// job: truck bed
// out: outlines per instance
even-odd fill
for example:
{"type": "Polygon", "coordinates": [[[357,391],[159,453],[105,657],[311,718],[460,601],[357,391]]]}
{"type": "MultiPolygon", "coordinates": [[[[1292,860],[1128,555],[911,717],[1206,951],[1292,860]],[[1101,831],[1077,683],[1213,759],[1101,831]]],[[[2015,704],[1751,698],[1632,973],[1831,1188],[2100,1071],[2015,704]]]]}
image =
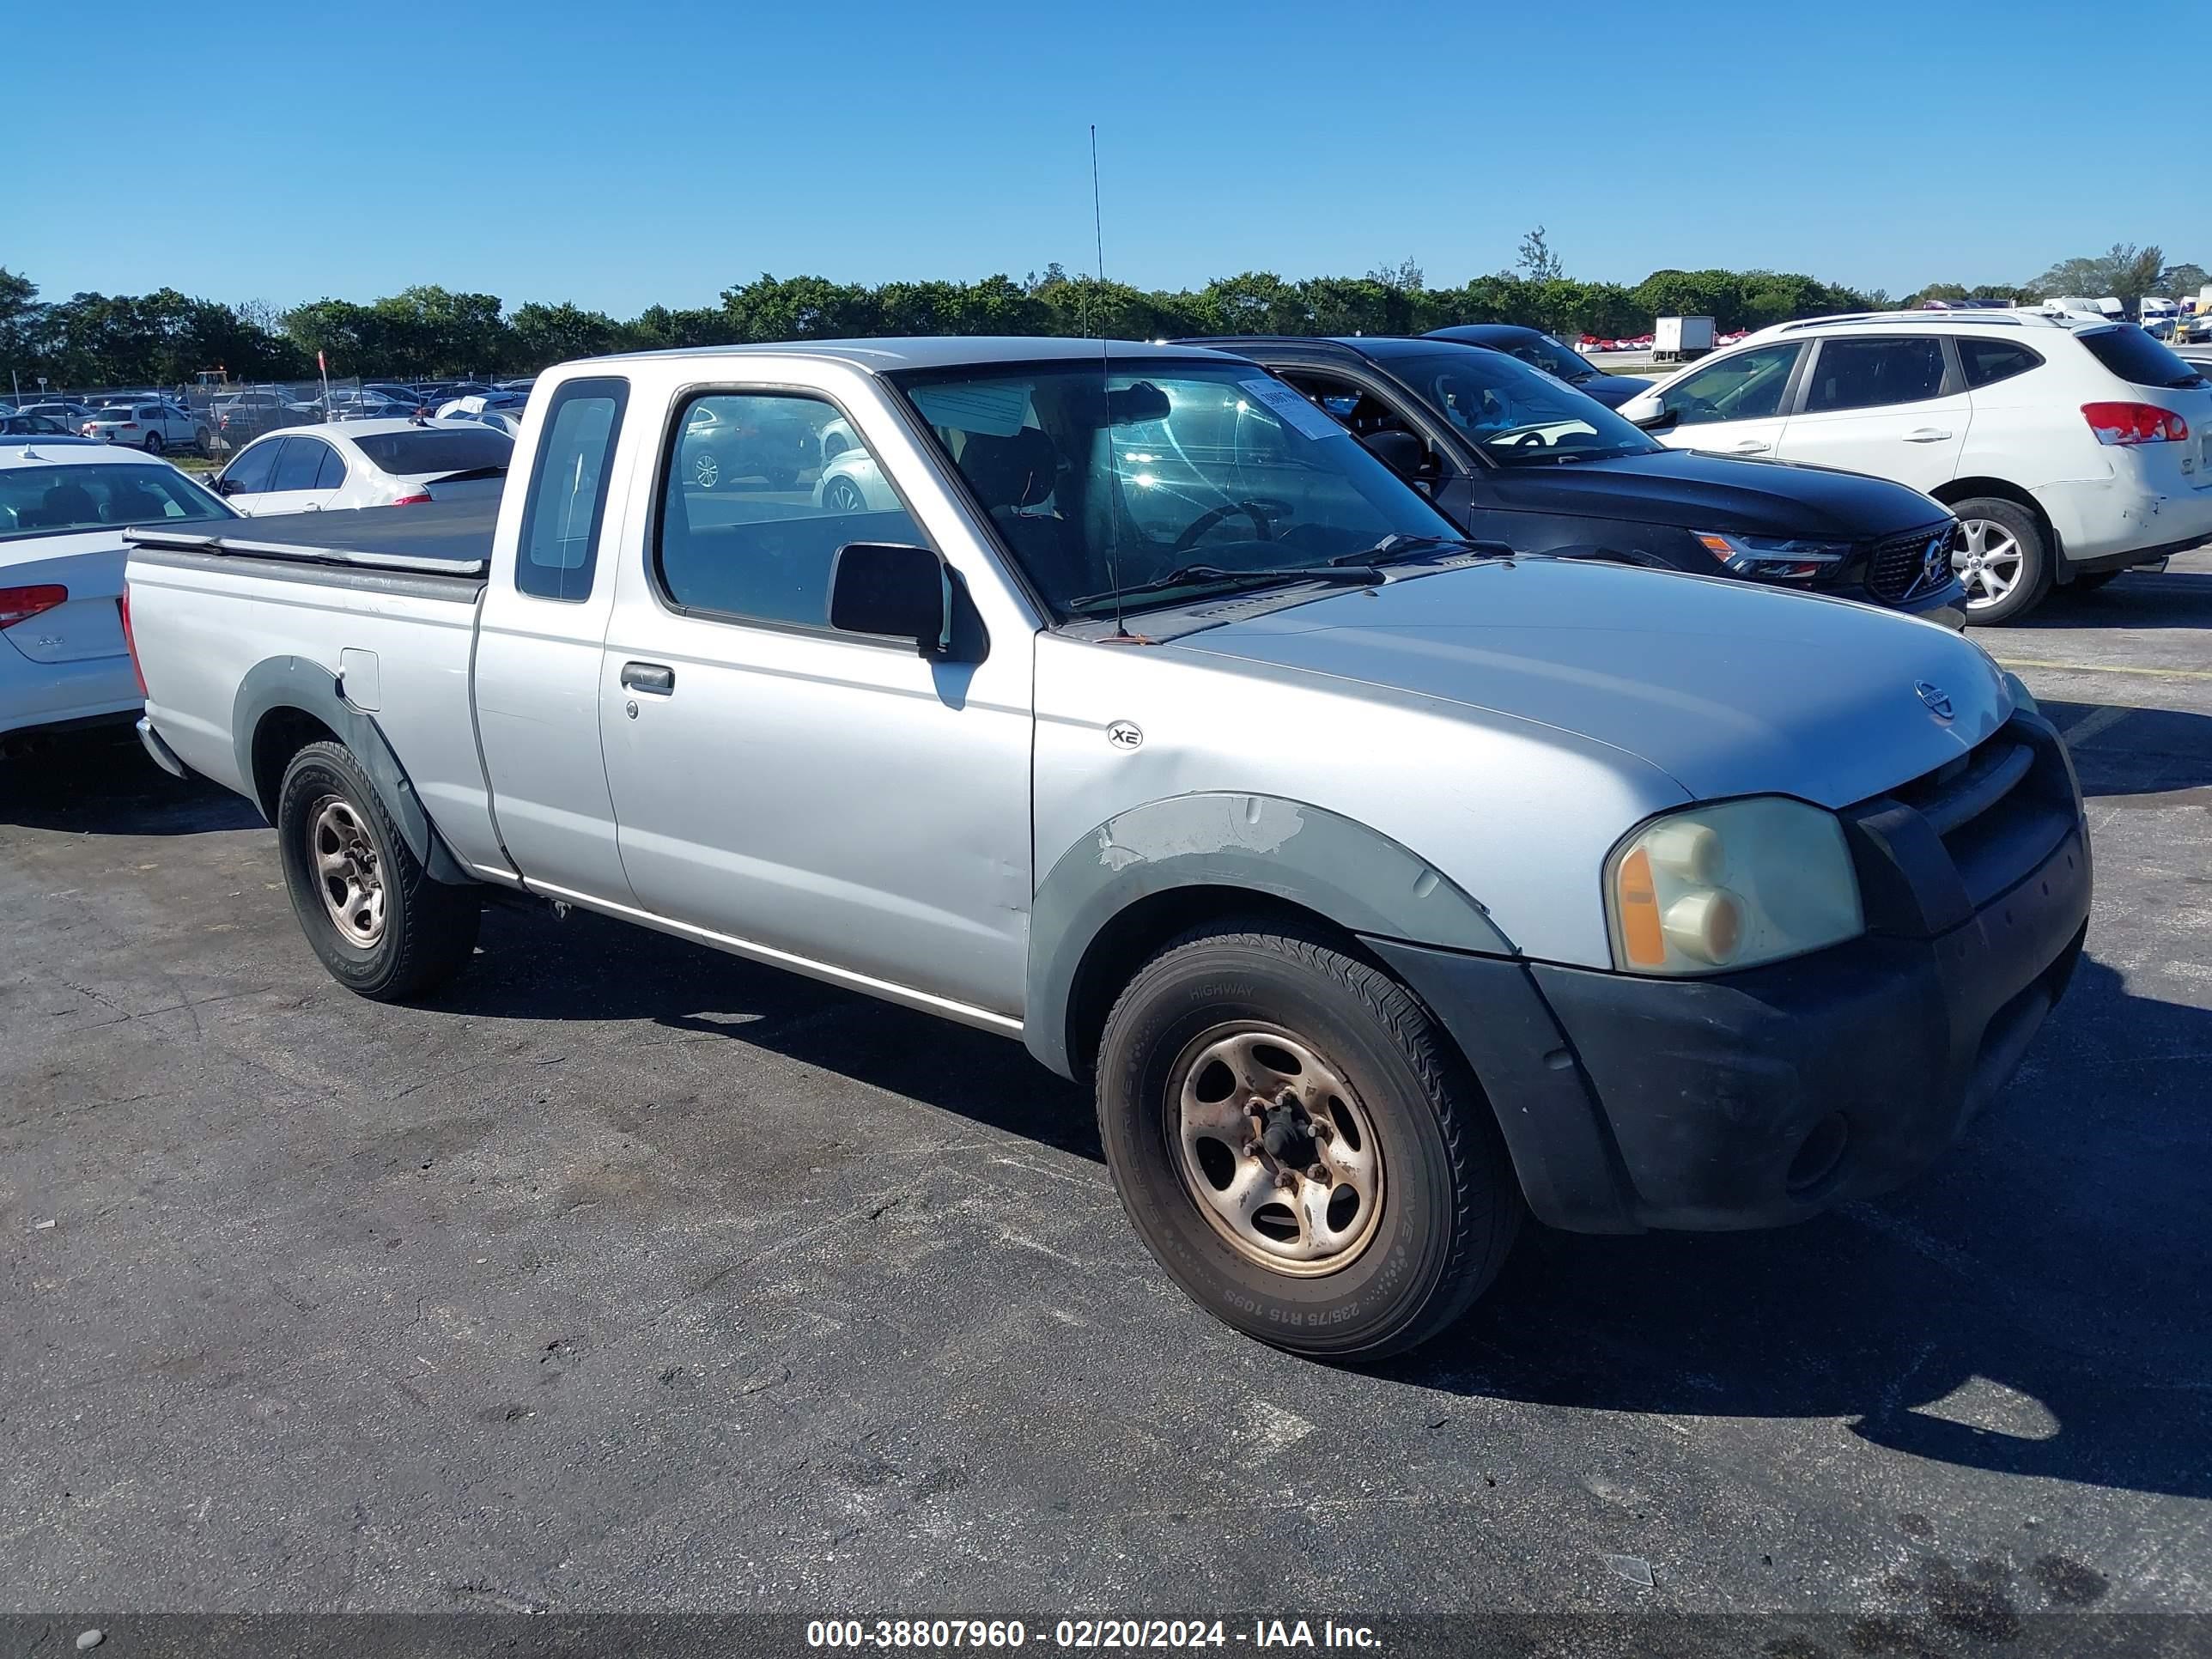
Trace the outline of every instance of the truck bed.
{"type": "Polygon", "coordinates": [[[382,507],[265,516],[240,520],[198,521],[187,526],[143,526],[125,531],[125,539],[135,547],[259,559],[271,559],[480,579],[488,572],[499,500],[493,496],[434,501],[397,508],[382,507]]]}

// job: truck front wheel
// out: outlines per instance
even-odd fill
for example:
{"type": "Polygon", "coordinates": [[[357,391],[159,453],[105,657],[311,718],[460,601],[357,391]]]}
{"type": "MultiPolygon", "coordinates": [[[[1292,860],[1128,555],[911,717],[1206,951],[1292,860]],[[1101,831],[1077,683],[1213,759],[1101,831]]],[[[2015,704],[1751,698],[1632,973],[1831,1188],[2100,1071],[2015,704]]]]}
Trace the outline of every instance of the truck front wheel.
{"type": "Polygon", "coordinates": [[[1517,1230],[1522,1206],[1508,1156],[1480,1089],[1415,998],[1395,980],[1327,939],[1271,923],[1210,930],[1171,944],[1139,971],[1107,1018],[1097,1063],[1097,1104],[1106,1157],[1130,1222],[1171,1276],[1200,1305],[1231,1326],[1286,1350],[1338,1360],[1370,1360],[1416,1346],[1449,1326],[1497,1274],[1517,1230]]]}
{"type": "Polygon", "coordinates": [[[280,786],[276,821],[282,862],[293,908],[307,939],[332,976],[353,992],[375,1000],[399,1000],[427,992],[453,977],[470,960],[482,915],[477,890],[440,883],[428,875],[386,813],[358,762],[342,744],[324,740],[304,747],[289,763],[280,786]]]}

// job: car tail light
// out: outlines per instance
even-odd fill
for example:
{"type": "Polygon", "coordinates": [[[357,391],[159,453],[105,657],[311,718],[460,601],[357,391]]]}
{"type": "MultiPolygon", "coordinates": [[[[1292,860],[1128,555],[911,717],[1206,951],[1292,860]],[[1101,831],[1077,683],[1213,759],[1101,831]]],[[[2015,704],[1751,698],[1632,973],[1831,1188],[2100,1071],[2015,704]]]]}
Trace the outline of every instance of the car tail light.
{"type": "Polygon", "coordinates": [[[55,584],[0,588],[0,629],[4,629],[66,603],[69,596],[65,586],[55,584]]]}
{"type": "Polygon", "coordinates": [[[2156,405],[2131,402],[2100,402],[2082,405],[2081,412],[2100,445],[2126,446],[2168,441],[2185,441],[2189,436],[2188,424],[2182,416],[2156,405]]]}
{"type": "Polygon", "coordinates": [[[386,505],[393,506],[426,504],[432,501],[433,498],[428,492],[418,491],[395,499],[386,505]]]}
{"type": "Polygon", "coordinates": [[[129,592],[126,585],[118,601],[121,628],[139,695],[143,699],[149,694],[143,677],[131,623],[129,592]]]}

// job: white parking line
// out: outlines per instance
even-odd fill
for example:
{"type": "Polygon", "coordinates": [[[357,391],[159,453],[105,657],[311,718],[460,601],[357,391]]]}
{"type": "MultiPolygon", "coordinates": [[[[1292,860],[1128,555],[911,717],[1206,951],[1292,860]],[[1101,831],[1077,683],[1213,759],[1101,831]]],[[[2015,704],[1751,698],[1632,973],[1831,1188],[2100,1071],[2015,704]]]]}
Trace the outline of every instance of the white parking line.
{"type": "Polygon", "coordinates": [[[2030,669],[2062,672],[2105,673],[2155,678],[2199,680],[2212,680],[2212,671],[2165,668],[2124,666],[2116,665],[1996,659],[2002,666],[2012,669],[2030,669]]]}
{"type": "Polygon", "coordinates": [[[2107,730],[2137,710],[2131,706],[2108,705],[2098,708],[2068,727],[2063,729],[2062,734],[2069,745],[2077,747],[2087,743],[2092,738],[2107,730]]]}

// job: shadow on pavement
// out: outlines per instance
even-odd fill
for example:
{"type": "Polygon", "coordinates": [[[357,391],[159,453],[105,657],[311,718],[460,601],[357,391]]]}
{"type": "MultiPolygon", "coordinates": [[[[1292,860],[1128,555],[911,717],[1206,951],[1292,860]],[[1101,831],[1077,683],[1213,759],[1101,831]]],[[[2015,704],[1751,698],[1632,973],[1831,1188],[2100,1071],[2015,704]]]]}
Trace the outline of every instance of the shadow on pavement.
{"type": "MultiPolygon", "coordinates": [[[[2212,577],[2200,570],[2154,572],[2130,571],[2093,590],[2074,586],[2055,589],[2022,624],[2029,630],[2103,629],[2118,628],[2164,629],[2212,629],[2212,577]]],[[[1979,629],[1980,642],[1995,651],[2007,629],[1979,629]]]]}
{"type": "MultiPolygon", "coordinates": [[[[2212,1012],[2131,994],[2112,969],[2085,957],[2069,993],[2012,1086],[1937,1168],[1905,1191],[1793,1229],[1757,1233],[1593,1237],[1528,1227],[1500,1281],[1458,1329],[1382,1374],[1431,1388],[1602,1411],[1737,1418],[1845,1418],[1857,1437],[1945,1463],[2152,1492],[2212,1498],[2212,1217],[2201,1195],[2212,1138],[2195,1100],[2212,1047],[2212,1012]]],[[[546,1020],[652,1018],[674,1030],[726,1036],[942,1109],[996,1130],[1099,1158],[1089,1091],[1050,1076],[1011,1042],[603,919],[495,910],[486,918],[486,961],[439,1000],[458,1012],[546,1020]]]]}
{"type": "Polygon", "coordinates": [[[2212,1496],[2212,1306],[2204,1266],[2212,1257],[2212,1215],[2201,1197],[2208,1149],[2201,1086],[2212,1043],[2212,1012],[2130,994],[2113,969],[2085,957],[2067,999],[2032,1051],[2028,1067],[1944,1161],[1905,1190],[1791,1229],[1761,1233],[1592,1237],[1529,1229],[1494,1289],[1455,1332],[1392,1368],[1392,1375],[1464,1394],[1612,1412],[1736,1418],[1843,1417],[1855,1437],[1912,1455],[1981,1469],[2199,1498],[2212,1496]]]}
{"type": "Polygon", "coordinates": [[[94,835],[168,836],[261,827],[264,820],[250,802],[204,779],[176,780],[154,764],[128,727],[115,732],[65,737],[21,757],[0,761],[0,825],[94,835]]]}
{"type": "Polygon", "coordinates": [[[2086,798],[2143,796],[2147,805],[2171,804],[2154,798],[2212,787],[2212,716],[2173,708],[2103,706],[2054,700],[2039,700],[2039,708],[2066,737],[2086,798]]]}

